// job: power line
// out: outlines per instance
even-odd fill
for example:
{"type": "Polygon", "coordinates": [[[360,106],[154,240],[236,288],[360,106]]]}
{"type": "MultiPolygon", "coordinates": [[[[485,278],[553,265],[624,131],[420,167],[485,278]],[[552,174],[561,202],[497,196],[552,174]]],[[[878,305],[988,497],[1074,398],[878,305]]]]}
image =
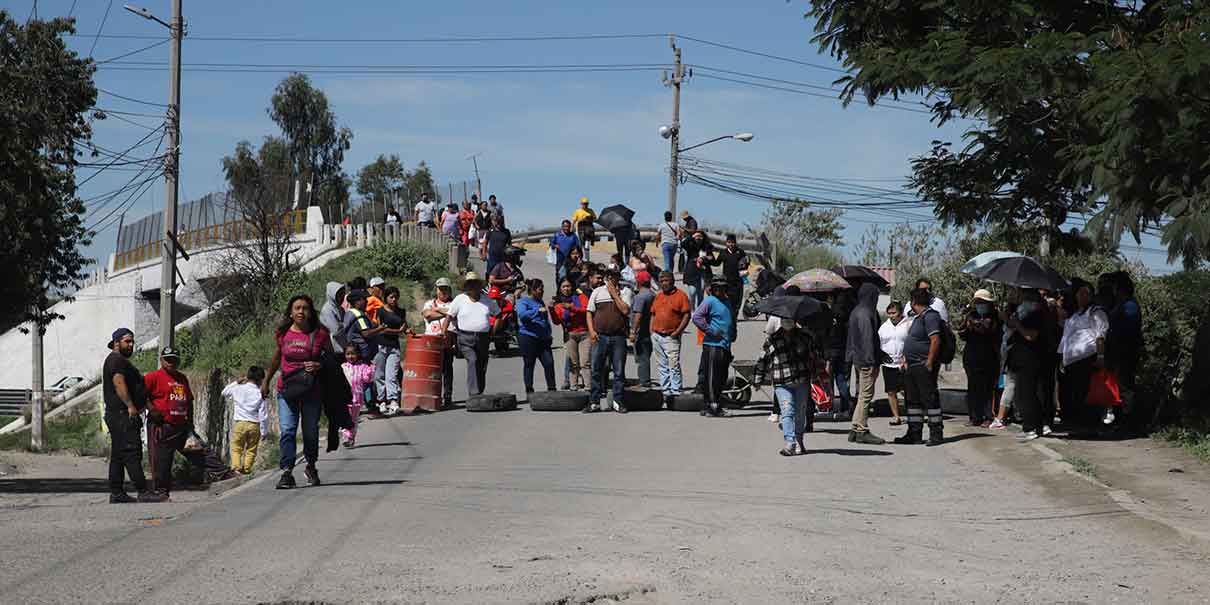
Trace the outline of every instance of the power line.
{"type": "MultiPolygon", "coordinates": [[[[705,65],[693,64],[692,68],[738,76],[794,86],[826,91],[837,93],[837,100],[843,90],[816,84],[787,80],[743,72],[724,69],[705,65]]],[[[890,98],[886,98],[884,102],[896,103],[916,107],[920,107],[921,103],[890,98]]]]}
{"type": "MultiPolygon", "coordinates": [[[[697,74],[697,77],[730,82],[754,87],[793,93],[803,95],[829,99],[833,101],[837,100],[834,96],[806,91],[798,89],[772,85],[706,74],[697,74]]],[[[880,105],[877,104],[872,106],[865,105],[872,108],[883,108],[932,115],[930,111],[884,104],[880,105]]]]}
{"type": "MultiPolygon", "coordinates": [[[[158,103],[134,98],[126,96],[98,87],[97,90],[100,92],[120,99],[145,105],[168,108],[167,104],[158,103]]],[[[156,71],[162,71],[162,69],[156,71]]]]}
{"type": "Polygon", "coordinates": [[[776,60],[799,65],[843,74],[847,73],[844,69],[818,64],[773,54],[744,48],[685,35],[675,34],[677,38],[745,54],[776,60]]]}
{"type": "Polygon", "coordinates": [[[88,55],[90,58],[92,57],[102,32],[113,4],[113,0],[109,0],[107,7],[100,25],[97,31],[88,55]]]}
{"type": "MultiPolygon", "coordinates": [[[[204,36],[191,34],[186,40],[192,42],[248,42],[271,43],[302,43],[315,44],[338,43],[457,43],[579,41],[626,39],[666,38],[675,34],[665,33],[634,33],[630,34],[586,34],[546,35],[490,36],[436,37],[420,38],[330,38],[296,37],[240,36],[204,36]]],[[[153,36],[138,34],[115,34],[101,35],[98,31],[97,36],[107,38],[140,40],[157,38],[153,36]]],[[[88,34],[72,34],[80,37],[88,34]]]]}
{"type": "Polygon", "coordinates": [[[99,65],[111,63],[119,60],[160,46],[170,41],[170,39],[162,39],[162,40],[141,48],[101,61],[97,61],[96,64],[99,65]]]}

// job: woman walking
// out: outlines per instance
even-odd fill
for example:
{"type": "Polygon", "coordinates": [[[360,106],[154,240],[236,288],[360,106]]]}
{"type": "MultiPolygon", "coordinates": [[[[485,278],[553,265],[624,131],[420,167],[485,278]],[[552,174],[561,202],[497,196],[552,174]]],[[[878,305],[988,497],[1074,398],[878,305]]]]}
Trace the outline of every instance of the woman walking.
{"type": "Polygon", "coordinates": [[[542,280],[535,278],[526,282],[528,296],[519,298],[516,307],[519,324],[519,348],[523,358],[523,378],[526,394],[534,392],[534,371],[536,362],[540,361],[543,367],[547,391],[556,391],[554,363],[551,350],[552,336],[549,311],[543,299],[544,287],[542,280]]]}
{"type": "Polygon", "coordinates": [[[322,355],[333,351],[328,330],[319,325],[312,300],[309,296],[300,294],[290,299],[275,333],[277,348],[267,370],[261,393],[268,397],[271,377],[280,369],[282,374],[277,383],[277,397],[279,412],[280,455],[279,466],[282,472],[276,487],[280,489],[294,488],[296,484],[292,473],[296,458],[296,439],[298,428],[301,422],[306,467],[304,472],[309,484],[315,487],[321,483],[316,467],[319,451],[319,419],[323,409],[319,379],[322,355]]]}
{"type": "Polygon", "coordinates": [[[589,338],[586,319],[587,295],[577,292],[572,278],[565,278],[562,282],[551,316],[552,322],[563,326],[564,347],[566,359],[563,388],[581,390],[585,388],[582,372],[584,365],[585,343],[589,338]]]}

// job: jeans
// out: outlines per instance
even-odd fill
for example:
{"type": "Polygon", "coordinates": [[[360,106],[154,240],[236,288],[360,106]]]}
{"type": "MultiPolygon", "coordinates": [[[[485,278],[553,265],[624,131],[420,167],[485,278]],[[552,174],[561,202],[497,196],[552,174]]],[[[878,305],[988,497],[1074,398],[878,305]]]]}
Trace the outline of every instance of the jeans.
{"type": "Polygon", "coordinates": [[[868,409],[873,399],[876,381],[880,366],[874,366],[863,366],[858,368],[858,387],[859,397],[852,414],[852,430],[858,432],[867,432],[867,423],[868,409]]]}
{"type": "Polygon", "coordinates": [[[687,295],[690,300],[692,308],[695,309],[703,302],[705,296],[705,292],[700,275],[696,279],[687,277],[683,279],[683,284],[687,295]]]}
{"type": "Polygon", "coordinates": [[[907,421],[910,427],[918,427],[922,425],[926,416],[930,426],[942,426],[942,412],[937,384],[937,374],[928,370],[925,364],[909,365],[904,375],[905,395],[907,399],[907,421]]]}
{"type": "Polygon", "coordinates": [[[519,349],[523,359],[523,380],[526,393],[533,391],[535,363],[540,361],[543,367],[547,390],[555,390],[555,372],[550,338],[538,338],[522,334],[519,338],[519,349]]]}
{"type": "MultiPolygon", "coordinates": [[[[564,382],[568,385],[584,386],[582,371],[584,367],[585,353],[583,349],[584,343],[588,341],[589,336],[587,332],[566,333],[566,339],[564,345],[566,359],[565,363],[564,382]]],[[[587,358],[591,364],[591,357],[587,358]]]]}
{"type": "Polygon", "coordinates": [[[458,347],[467,363],[467,390],[468,396],[478,395],[483,393],[485,386],[486,375],[489,353],[490,337],[488,333],[460,332],[457,338],[458,347]]]}
{"type": "Polygon", "coordinates": [[[676,255],[677,255],[678,245],[674,243],[663,243],[661,247],[664,263],[663,270],[670,273],[674,272],[676,255]]]}
{"type": "Polygon", "coordinates": [[[659,386],[664,395],[679,395],[683,385],[683,380],[680,360],[681,350],[681,338],[653,333],[651,337],[654,351],[657,359],[657,368],[660,381],[659,386]]]}
{"type": "Polygon", "coordinates": [[[105,421],[110,434],[111,448],[108,472],[108,478],[111,494],[125,493],[124,482],[125,476],[129,475],[132,483],[138,492],[147,491],[147,484],[142,465],[142,448],[141,431],[143,422],[141,416],[131,417],[123,410],[119,412],[106,412],[105,421]]]}
{"type": "Polygon", "coordinates": [[[832,375],[836,391],[840,400],[839,411],[852,411],[853,405],[853,398],[851,392],[850,381],[852,370],[852,363],[845,361],[843,354],[839,357],[833,357],[831,361],[832,375]]]}
{"type": "Polygon", "coordinates": [[[153,425],[149,427],[149,446],[154,448],[153,461],[153,473],[157,490],[168,494],[172,487],[172,470],[174,454],[179,452],[188,460],[191,470],[195,473],[203,473],[206,466],[205,452],[199,451],[186,451],[184,447],[187,440],[194,430],[191,424],[174,425],[165,423],[161,425],[153,425]]]}
{"type": "Polygon", "coordinates": [[[998,377],[998,367],[983,368],[975,367],[966,367],[967,383],[966,401],[968,408],[968,418],[970,423],[978,425],[991,418],[990,408],[998,377]]]}
{"type": "Polygon", "coordinates": [[[774,395],[780,409],[780,421],[785,443],[791,443],[799,441],[804,434],[807,424],[808,398],[810,394],[809,386],[801,383],[774,386],[774,395]]]}
{"type": "Polygon", "coordinates": [[[279,423],[280,432],[279,443],[280,450],[279,469],[288,471],[294,468],[297,455],[296,435],[301,420],[303,437],[304,455],[307,464],[312,465],[318,460],[319,450],[319,420],[322,413],[322,404],[318,388],[294,405],[289,404],[282,394],[278,393],[279,423]]]}
{"type": "Polygon", "coordinates": [[[380,400],[387,402],[398,402],[400,397],[399,381],[400,365],[400,348],[381,345],[378,350],[373,361],[374,367],[374,380],[380,400]]]}
{"type": "Polygon", "coordinates": [[[704,400],[707,405],[712,408],[717,408],[722,402],[722,393],[728,373],[728,365],[730,361],[730,350],[721,347],[711,346],[704,346],[702,353],[702,365],[705,369],[704,400]]]}
{"type": "Polygon", "coordinates": [[[599,335],[598,340],[592,351],[592,363],[590,403],[599,404],[604,395],[604,379],[607,362],[610,366],[612,374],[612,392],[614,404],[621,404],[624,396],[625,364],[627,352],[627,339],[625,335],[599,335]]]}
{"type": "Polygon", "coordinates": [[[652,382],[651,377],[651,359],[653,351],[653,342],[651,336],[637,338],[634,344],[634,349],[638,378],[640,386],[647,387],[651,386],[652,382]]]}

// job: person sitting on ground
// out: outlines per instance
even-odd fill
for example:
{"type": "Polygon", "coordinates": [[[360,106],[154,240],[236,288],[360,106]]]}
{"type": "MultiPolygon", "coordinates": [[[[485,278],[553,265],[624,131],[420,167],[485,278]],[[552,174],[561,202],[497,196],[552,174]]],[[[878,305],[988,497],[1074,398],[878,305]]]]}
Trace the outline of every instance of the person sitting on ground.
{"type": "Polygon", "coordinates": [[[774,387],[775,402],[779,409],[784,445],[779,452],[782,456],[792,456],[806,454],[804,436],[807,426],[807,414],[809,410],[810,386],[814,373],[813,347],[809,331],[800,328],[796,322],[789,319],[781,319],[776,330],[767,337],[754,370],[753,384],[758,386],[766,381],[774,387]]]}
{"type": "Polygon", "coordinates": [[[692,320],[696,327],[704,333],[702,356],[701,363],[704,369],[703,390],[705,404],[701,412],[702,416],[724,417],[728,414],[722,406],[722,393],[730,361],[730,353],[731,313],[725,302],[728,284],[723,276],[712,278],[709,295],[693,313],[692,320]]]}
{"type": "Polygon", "coordinates": [[[148,402],[148,441],[152,454],[152,466],[156,492],[169,502],[172,485],[173,454],[179,451],[186,459],[195,475],[205,471],[205,454],[199,449],[186,448],[186,443],[193,434],[194,396],[187,377],[178,369],[181,354],[173,347],[164,347],[160,352],[160,368],[144,376],[148,402]]]}
{"type": "Polygon", "coordinates": [[[552,340],[551,324],[549,311],[543,299],[545,287],[541,279],[526,280],[527,296],[519,298],[516,304],[519,331],[518,344],[523,360],[523,381],[527,395],[533,392],[534,373],[535,363],[540,361],[543,367],[547,390],[556,391],[554,364],[551,350],[552,340]]]}
{"type": "Polygon", "coordinates": [[[588,413],[601,411],[600,403],[604,393],[607,365],[612,374],[613,411],[624,414],[629,410],[624,406],[625,364],[627,352],[627,318],[630,312],[631,296],[620,285],[620,272],[611,268],[605,274],[605,285],[595,288],[589,298],[587,309],[587,322],[590,338],[594,346],[592,354],[591,394],[589,403],[583,410],[588,413]]]}
{"type": "Polygon", "coordinates": [[[225,386],[221,393],[222,397],[232,402],[233,416],[233,425],[231,441],[231,463],[235,471],[241,474],[250,474],[253,469],[260,441],[268,435],[267,420],[268,415],[267,401],[261,393],[260,386],[265,377],[264,369],[258,366],[251,366],[243,376],[225,386]]]}
{"type": "Polygon", "coordinates": [[[362,358],[360,351],[356,345],[351,343],[344,348],[344,362],[341,366],[344,375],[350,386],[352,393],[352,400],[348,405],[349,413],[354,425],[347,429],[341,429],[342,444],[346,447],[353,448],[355,444],[360,413],[365,402],[365,394],[369,386],[374,383],[375,367],[362,358]]]}

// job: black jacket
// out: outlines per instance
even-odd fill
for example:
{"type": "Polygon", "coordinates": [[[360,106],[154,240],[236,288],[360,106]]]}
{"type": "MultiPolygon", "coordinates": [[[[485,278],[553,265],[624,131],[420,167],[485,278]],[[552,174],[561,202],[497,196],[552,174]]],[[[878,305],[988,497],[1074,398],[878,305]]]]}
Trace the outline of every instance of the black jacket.
{"type": "Polygon", "coordinates": [[[879,316],[876,309],[878,294],[877,287],[869,283],[863,283],[858,290],[858,303],[849,316],[845,360],[859,367],[867,367],[880,365],[882,359],[881,342],[878,334],[879,316]]]}
{"type": "Polygon", "coordinates": [[[328,419],[327,452],[335,451],[338,447],[340,440],[339,428],[352,429],[354,425],[354,421],[349,414],[348,406],[352,401],[352,390],[345,376],[338,359],[334,354],[325,354],[322,360],[319,378],[321,389],[321,395],[325,415],[328,419]]]}

